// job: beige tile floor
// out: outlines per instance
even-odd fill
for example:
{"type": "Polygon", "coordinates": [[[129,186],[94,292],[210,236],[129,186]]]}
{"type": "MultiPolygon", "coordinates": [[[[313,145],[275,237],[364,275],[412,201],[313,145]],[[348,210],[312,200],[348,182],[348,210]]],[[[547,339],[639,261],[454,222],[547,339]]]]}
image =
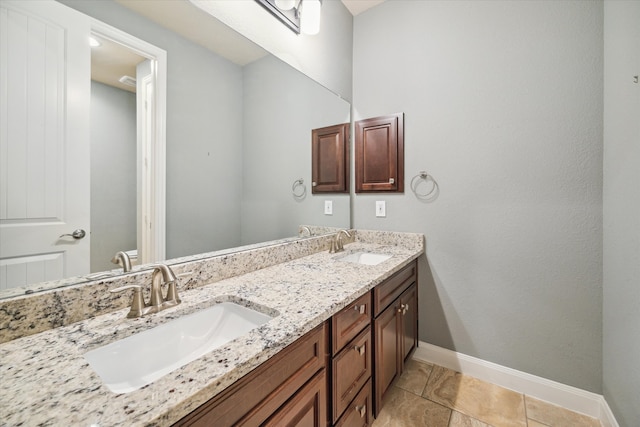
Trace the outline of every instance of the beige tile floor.
{"type": "Polygon", "coordinates": [[[373,424],[373,427],[533,427],[601,427],[600,421],[490,383],[438,366],[412,360],[386,397],[380,414],[373,424]]]}

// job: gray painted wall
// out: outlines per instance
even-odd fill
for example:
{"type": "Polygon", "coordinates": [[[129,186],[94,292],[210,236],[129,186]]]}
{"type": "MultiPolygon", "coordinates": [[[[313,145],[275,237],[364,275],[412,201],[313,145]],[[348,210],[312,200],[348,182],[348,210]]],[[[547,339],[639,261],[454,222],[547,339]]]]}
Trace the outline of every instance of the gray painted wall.
{"type": "Polygon", "coordinates": [[[606,1],[604,5],[604,50],[605,54],[604,95],[604,244],[603,321],[604,336],[603,345],[603,393],[621,427],[640,426],[640,411],[637,406],[640,393],[640,251],[640,163],[640,85],[633,82],[632,76],[637,76],[640,69],[640,2],[606,1]]]}
{"type": "Polygon", "coordinates": [[[190,0],[195,4],[201,7],[223,22],[273,54],[347,100],[351,101],[352,87],[353,17],[340,0],[323,1],[321,13],[321,26],[320,33],[316,35],[297,35],[275,18],[255,1],[212,1],[190,0]]]}
{"type": "MultiPolygon", "coordinates": [[[[356,227],[425,232],[429,262],[420,260],[421,339],[432,343],[603,394],[623,426],[639,425],[637,412],[639,343],[638,276],[638,205],[638,130],[626,116],[637,117],[637,99],[619,95],[619,84],[633,75],[620,60],[639,50],[635,47],[614,49],[630,37],[624,24],[637,22],[637,7],[630,2],[605,2],[604,47],[602,2],[418,2],[393,0],[355,17],[353,83],[356,119],[400,111],[406,112],[407,186],[414,173],[425,168],[439,181],[442,192],[434,203],[419,203],[408,189],[404,196],[356,196],[354,217],[356,227]],[[603,49],[606,57],[604,192],[604,288],[602,284],[602,177],[603,49]],[[383,47],[396,61],[374,67],[375,50],[383,47]],[[388,218],[374,218],[374,200],[387,199],[388,218]],[[636,8],[632,14],[621,5],[636,8]]],[[[330,27],[333,34],[315,45],[305,44],[306,55],[318,59],[302,69],[345,97],[352,80],[348,70],[330,64],[349,62],[351,22],[334,2],[324,2],[338,17],[330,27]]],[[[274,19],[255,10],[253,19],[237,11],[227,11],[228,24],[245,29],[245,36],[258,23],[274,19]]],[[[268,34],[249,37],[262,45],[268,34]]],[[[288,48],[282,47],[279,55],[287,57],[288,48]]],[[[288,62],[297,63],[293,54],[288,62]]]]}
{"type": "Polygon", "coordinates": [[[64,4],[133,35],[167,51],[168,61],[167,100],[167,217],[167,258],[238,246],[240,242],[240,209],[242,185],[242,75],[241,68],[111,1],[79,0],[60,0],[64,4]]]}
{"type": "Polygon", "coordinates": [[[91,272],[110,270],[117,267],[109,261],[117,251],[136,249],[136,192],[136,94],[92,81],[91,86],[91,261],[91,272]]]}
{"type": "Polygon", "coordinates": [[[311,129],[350,122],[350,105],[309,78],[273,56],[269,55],[244,67],[244,116],[242,236],[242,243],[246,244],[296,235],[300,224],[312,224],[348,228],[350,224],[350,199],[348,194],[311,195],[311,129]],[[306,197],[299,199],[294,198],[291,191],[292,183],[299,178],[303,178],[307,189],[306,197]],[[324,200],[333,200],[333,216],[324,215],[324,200]],[[277,149],[264,141],[278,141],[277,149]],[[267,164],[269,173],[264,172],[267,164]]]}
{"type": "Polygon", "coordinates": [[[405,111],[405,148],[406,192],[402,195],[355,195],[354,224],[356,228],[421,232],[427,236],[427,259],[420,264],[420,340],[594,392],[601,393],[602,351],[602,148],[603,3],[575,1],[550,2],[392,1],[384,3],[354,18],[354,120],[405,111]],[[431,203],[419,202],[407,187],[412,177],[425,168],[440,184],[440,196],[431,203]],[[387,219],[374,217],[374,200],[387,200],[387,219]]]}

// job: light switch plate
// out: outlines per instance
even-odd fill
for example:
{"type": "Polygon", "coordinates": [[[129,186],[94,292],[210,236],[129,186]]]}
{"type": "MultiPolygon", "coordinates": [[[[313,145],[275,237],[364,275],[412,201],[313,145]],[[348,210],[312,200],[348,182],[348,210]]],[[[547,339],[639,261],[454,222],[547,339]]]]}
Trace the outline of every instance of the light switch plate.
{"type": "Polygon", "coordinates": [[[332,215],[333,212],[332,207],[332,202],[331,200],[327,200],[325,201],[324,210],[324,214],[327,215],[332,215]]]}
{"type": "Polygon", "coordinates": [[[376,201],[376,217],[386,217],[386,202],[384,201],[376,201]]]}

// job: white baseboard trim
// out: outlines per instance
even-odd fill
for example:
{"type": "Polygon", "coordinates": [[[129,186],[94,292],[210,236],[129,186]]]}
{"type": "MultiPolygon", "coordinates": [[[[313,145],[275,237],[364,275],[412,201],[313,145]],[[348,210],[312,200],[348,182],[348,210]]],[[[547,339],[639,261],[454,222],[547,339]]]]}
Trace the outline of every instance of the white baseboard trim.
{"type": "Polygon", "coordinates": [[[604,427],[620,427],[603,396],[590,392],[500,365],[430,344],[424,342],[420,342],[413,356],[414,359],[431,363],[489,382],[586,415],[600,419],[604,427]]]}
{"type": "Polygon", "coordinates": [[[600,396],[601,401],[600,414],[599,418],[603,426],[604,427],[620,427],[611,409],[603,396],[600,396]]]}

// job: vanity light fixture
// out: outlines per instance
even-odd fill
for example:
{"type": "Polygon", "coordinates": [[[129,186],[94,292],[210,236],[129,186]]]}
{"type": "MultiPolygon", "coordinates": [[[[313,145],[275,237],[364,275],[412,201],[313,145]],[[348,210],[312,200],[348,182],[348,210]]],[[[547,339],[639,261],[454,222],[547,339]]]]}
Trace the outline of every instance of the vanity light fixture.
{"type": "Polygon", "coordinates": [[[295,32],[297,34],[303,33],[309,35],[313,35],[318,34],[320,28],[321,10],[321,6],[322,0],[255,0],[273,15],[295,32]]]}

